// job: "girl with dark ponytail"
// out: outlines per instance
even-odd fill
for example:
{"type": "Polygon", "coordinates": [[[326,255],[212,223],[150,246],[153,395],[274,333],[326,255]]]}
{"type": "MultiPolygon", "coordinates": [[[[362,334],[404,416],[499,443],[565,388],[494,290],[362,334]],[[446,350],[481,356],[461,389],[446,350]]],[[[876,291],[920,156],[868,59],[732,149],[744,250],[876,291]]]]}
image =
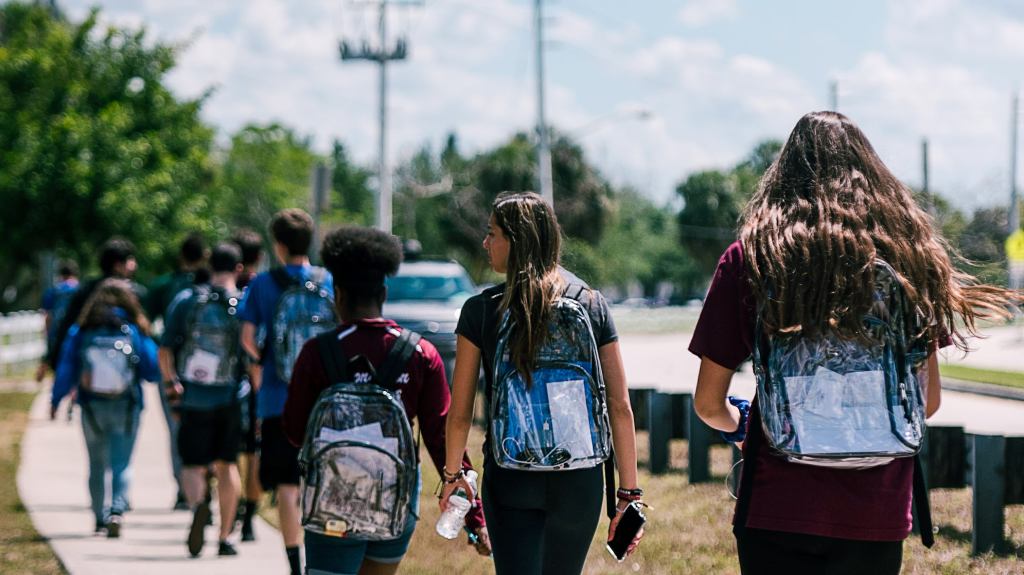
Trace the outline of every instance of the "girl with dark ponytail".
{"type": "MultiPolygon", "coordinates": [[[[526,388],[531,387],[538,354],[546,340],[557,300],[573,293],[588,315],[596,345],[604,385],[621,498],[609,531],[609,541],[628,502],[639,500],[643,492],[638,488],[634,424],[615,328],[603,296],[559,265],[562,234],[552,208],[535,193],[502,193],[494,202],[484,245],[494,271],[505,274],[505,282],[466,301],[456,331],[458,337],[451,406],[446,427],[447,456],[441,507],[458,487],[471,489],[460,473],[458,454],[464,452],[471,423],[478,376],[483,360],[486,398],[494,399],[496,382],[495,365],[499,325],[506,313],[512,329],[507,342],[508,361],[519,374],[526,388]]],[[[499,466],[489,446],[496,442],[489,429],[484,450],[483,502],[498,575],[565,574],[581,573],[600,514],[604,492],[601,466],[549,472],[526,471],[499,466]]],[[[629,547],[631,553],[642,535],[642,529],[629,547]]]]}

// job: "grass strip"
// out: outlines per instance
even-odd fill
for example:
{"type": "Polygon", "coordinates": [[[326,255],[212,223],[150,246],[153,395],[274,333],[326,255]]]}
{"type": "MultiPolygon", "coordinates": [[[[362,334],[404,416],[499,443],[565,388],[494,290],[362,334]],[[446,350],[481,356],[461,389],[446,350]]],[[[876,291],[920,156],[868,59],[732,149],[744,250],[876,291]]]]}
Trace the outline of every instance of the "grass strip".
{"type": "Polygon", "coordinates": [[[17,492],[16,477],[20,456],[21,439],[28,421],[28,411],[36,394],[25,392],[0,391],[0,540],[3,544],[0,548],[0,572],[13,574],[54,575],[66,573],[46,541],[35,530],[17,492]]]}
{"type": "Polygon", "coordinates": [[[953,364],[940,364],[940,373],[944,377],[966,381],[1006,386],[1020,389],[1024,389],[1024,373],[986,369],[982,369],[953,364]]]}

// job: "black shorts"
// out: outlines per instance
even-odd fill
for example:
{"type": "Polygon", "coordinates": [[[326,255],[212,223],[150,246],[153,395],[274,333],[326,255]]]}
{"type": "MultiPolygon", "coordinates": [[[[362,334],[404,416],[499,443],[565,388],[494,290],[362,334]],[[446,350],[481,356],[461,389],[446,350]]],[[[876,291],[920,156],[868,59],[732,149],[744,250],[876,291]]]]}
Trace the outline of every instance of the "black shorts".
{"type": "Polygon", "coordinates": [[[259,469],[259,478],[261,486],[266,490],[273,490],[280,485],[298,485],[300,476],[298,464],[299,449],[291,444],[284,435],[281,416],[263,419],[260,426],[259,469]]]}
{"type": "Polygon", "coordinates": [[[215,461],[236,462],[241,433],[241,417],[240,408],[237,402],[229,405],[206,410],[185,408],[180,411],[181,415],[177,439],[179,452],[184,466],[205,466],[215,461]]]}

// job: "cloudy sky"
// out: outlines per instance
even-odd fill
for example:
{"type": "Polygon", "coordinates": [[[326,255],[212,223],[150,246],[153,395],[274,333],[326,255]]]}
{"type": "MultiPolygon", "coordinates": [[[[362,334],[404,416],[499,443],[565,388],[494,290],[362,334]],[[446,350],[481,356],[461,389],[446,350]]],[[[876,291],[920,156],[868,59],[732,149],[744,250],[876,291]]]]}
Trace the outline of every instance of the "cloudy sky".
{"type": "MultiPolygon", "coordinates": [[[[1024,2],[1009,0],[862,0],[856,3],[809,0],[706,0],[625,2],[610,0],[559,0],[547,2],[547,71],[549,123],[580,138],[592,159],[613,182],[634,184],[659,201],[670,201],[676,183],[692,171],[736,164],[761,138],[784,138],[802,113],[829,106],[829,82],[838,81],[839,109],[860,124],[893,171],[913,186],[921,182],[921,139],[930,140],[931,186],[963,209],[1007,203],[1011,96],[1024,76],[1024,2]]],[[[358,161],[373,165],[376,147],[377,76],[374,65],[338,61],[338,38],[375,37],[375,10],[343,0],[63,0],[58,3],[76,20],[98,4],[106,22],[147,27],[156,39],[190,43],[169,81],[174,91],[188,98],[214,88],[203,114],[225,136],[246,123],[280,121],[312,137],[321,151],[336,137],[346,141],[358,161]]],[[[427,0],[420,7],[391,9],[390,27],[409,36],[410,59],[390,67],[390,147],[393,158],[406,158],[426,142],[438,147],[448,132],[456,131],[464,154],[484,149],[533,124],[535,113],[531,1],[527,0],[427,0]]]]}

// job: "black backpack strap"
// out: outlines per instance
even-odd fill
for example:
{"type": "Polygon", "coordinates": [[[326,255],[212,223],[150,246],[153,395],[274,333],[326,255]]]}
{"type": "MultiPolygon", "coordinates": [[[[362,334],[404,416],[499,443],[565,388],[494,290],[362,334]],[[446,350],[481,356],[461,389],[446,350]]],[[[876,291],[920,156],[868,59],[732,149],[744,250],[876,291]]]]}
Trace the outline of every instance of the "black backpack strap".
{"type": "Polygon", "coordinates": [[[321,357],[328,379],[328,386],[343,382],[349,381],[348,362],[337,341],[337,335],[334,329],[329,331],[316,335],[317,343],[321,357]]]}
{"type": "Polygon", "coordinates": [[[914,458],[913,497],[912,498],[916,517],[922,543],[927,548],[931,548],[934,544],[934,540],[933,525],[931,515],[928,491],[920,454],[916,454],[914,458]]]}
{"type": "Polygon", "coordinates": [[[615,517],[617,510],[617,494],[615,478],[615,458],[614,449],[611,449],[609,457],[604,463],[605,484],[606,496],[606,511],[607,515],[610,520],[615,517]]]}
{"type": "Polygon", "coordinates": [[[583,294],[588,288],[582,284],[574,283],[570,283],[563,289],[563,296],[580,302],[583,294]]]}
{"type": "Polygon", "coordinates": [[[396,381],[415,351],[421,339],[418,333],[402,328],[398,337],[393,344],[377,373],[377,382],[386,389],[395,389],[396,381]]]}
{"type": "Polygon", "coordinates": [[[751,420],[744,446],[744,450],[735,510],[734,515],[734,529],[745,529],[749,510],[758,455],[763,439],[763,435],[759,418],[761,417],[758,403],[755,397],[751,407],[751,412],[749,416],[751,420]],[[758,418],[755,425],[754,418],[758,418]]]}

